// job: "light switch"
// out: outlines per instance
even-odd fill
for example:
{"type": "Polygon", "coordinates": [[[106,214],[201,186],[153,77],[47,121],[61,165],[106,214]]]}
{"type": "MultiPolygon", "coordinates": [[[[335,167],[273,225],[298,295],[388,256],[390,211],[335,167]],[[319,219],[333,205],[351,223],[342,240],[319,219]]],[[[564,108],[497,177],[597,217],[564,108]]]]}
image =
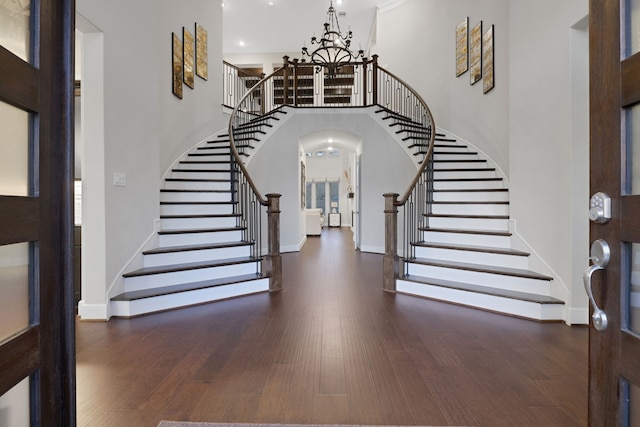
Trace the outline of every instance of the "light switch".
{"type": "Polygon", "coordinates": [[[114,186],[126,186],[126,175],[127,174],[123,173],[114,172],[113,177],[113,182],[114,186]]]}

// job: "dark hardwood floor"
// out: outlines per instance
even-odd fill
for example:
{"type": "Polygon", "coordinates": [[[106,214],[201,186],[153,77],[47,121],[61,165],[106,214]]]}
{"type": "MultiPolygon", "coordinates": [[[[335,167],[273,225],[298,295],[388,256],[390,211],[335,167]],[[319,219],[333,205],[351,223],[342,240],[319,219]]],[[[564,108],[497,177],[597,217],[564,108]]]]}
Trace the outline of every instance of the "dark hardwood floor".
{"type": "Polygon", "coordinates": [[[382,291],[382,256],[353,251],[350,231],[325,228],[321,237],[309,238],[302,252],[283,255],[284,290],[274,294],[261,294],[127,320],[117,318],[105,323],[79,322],[77,326],[77,390],[78,426],[156,426],[160,420],[271,423],[290,423],[500,426],[587,426],[587,328],[538,323],[382,291]]]}

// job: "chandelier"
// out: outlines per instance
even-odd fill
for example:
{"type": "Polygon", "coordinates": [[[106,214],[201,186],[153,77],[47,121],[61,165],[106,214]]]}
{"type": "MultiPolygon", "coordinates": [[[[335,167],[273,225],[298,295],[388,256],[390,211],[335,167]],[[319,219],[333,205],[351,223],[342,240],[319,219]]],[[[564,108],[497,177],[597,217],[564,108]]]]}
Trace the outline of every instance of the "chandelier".
{"type": "Polygon", "coordinates": [[[333,0],[330,0],[330,6],[327,12],[327,16],[322,37],[318,40],[316,36],[311,37],[311,45],[319,45],[313,52],[309,53],[308,49],[305,45],[302,49],[303,63],[305,60],[305,56],[309,57],[311,63],[316,64],[316,72],[319,72],[326,67],[328,71],[328,77],[334,77],[339,71],[341,66],[345,65],[364,57],[364,51],[360,50],[356,53],[352,52],[350,48],[352,33],[350,30],[345,36],[341,32],[336,11],[333,5],[333,0]]]}

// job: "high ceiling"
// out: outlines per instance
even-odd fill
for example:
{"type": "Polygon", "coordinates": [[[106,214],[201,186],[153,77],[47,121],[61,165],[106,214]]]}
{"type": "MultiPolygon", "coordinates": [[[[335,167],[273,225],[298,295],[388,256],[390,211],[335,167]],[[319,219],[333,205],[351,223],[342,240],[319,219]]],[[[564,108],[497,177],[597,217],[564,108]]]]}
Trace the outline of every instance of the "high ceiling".
{"type": "MultiPolygon", "coordinates": [[[[299,52],[304,44],[311,48],[310,39],[312,35],[321,36],[330,0],[222,0],[224,4],[223,21],[223,54],[260,53],[288,53],[299,52]],[[244,42],[244,46],[240,46],[240,41],[244,42]]],[[[376,6],[385,3],[393,3],[387,0],[343,0],[341,4],[334,0],[334,7],[340,13],[339,22],[342,32],[353,31],[352,48],[357,51],[361,48],[366,49],[375,17],[376,6]]]]}

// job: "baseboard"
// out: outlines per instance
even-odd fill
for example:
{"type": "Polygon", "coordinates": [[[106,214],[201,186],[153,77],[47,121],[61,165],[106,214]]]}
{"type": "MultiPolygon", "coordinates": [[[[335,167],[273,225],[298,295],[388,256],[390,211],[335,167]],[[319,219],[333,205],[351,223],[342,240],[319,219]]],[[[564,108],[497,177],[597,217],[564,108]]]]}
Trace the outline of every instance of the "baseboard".
{"type": "Polygon", "coordinates": [[[102,320],[107,321],[111,317],[110,314],[109,304],[88,304],[81,300],[78,304],[78,315],[81,320],[102,320]]]}
{"type": "Polygon", "coordinates": [[[363,252],[371,253],[384,254],[385,252],[384,247],[380,247],[364,245],[361,245],[360,249],[362,253],[363,252]]]}
{"type": "Polygon", "coordinates": [[[566,316],[567,317],[566,322],[569,325],[589,325],[589,310],[582,308],[576,308],[568,307],[566,311],[567,311],[566,316]]]}

